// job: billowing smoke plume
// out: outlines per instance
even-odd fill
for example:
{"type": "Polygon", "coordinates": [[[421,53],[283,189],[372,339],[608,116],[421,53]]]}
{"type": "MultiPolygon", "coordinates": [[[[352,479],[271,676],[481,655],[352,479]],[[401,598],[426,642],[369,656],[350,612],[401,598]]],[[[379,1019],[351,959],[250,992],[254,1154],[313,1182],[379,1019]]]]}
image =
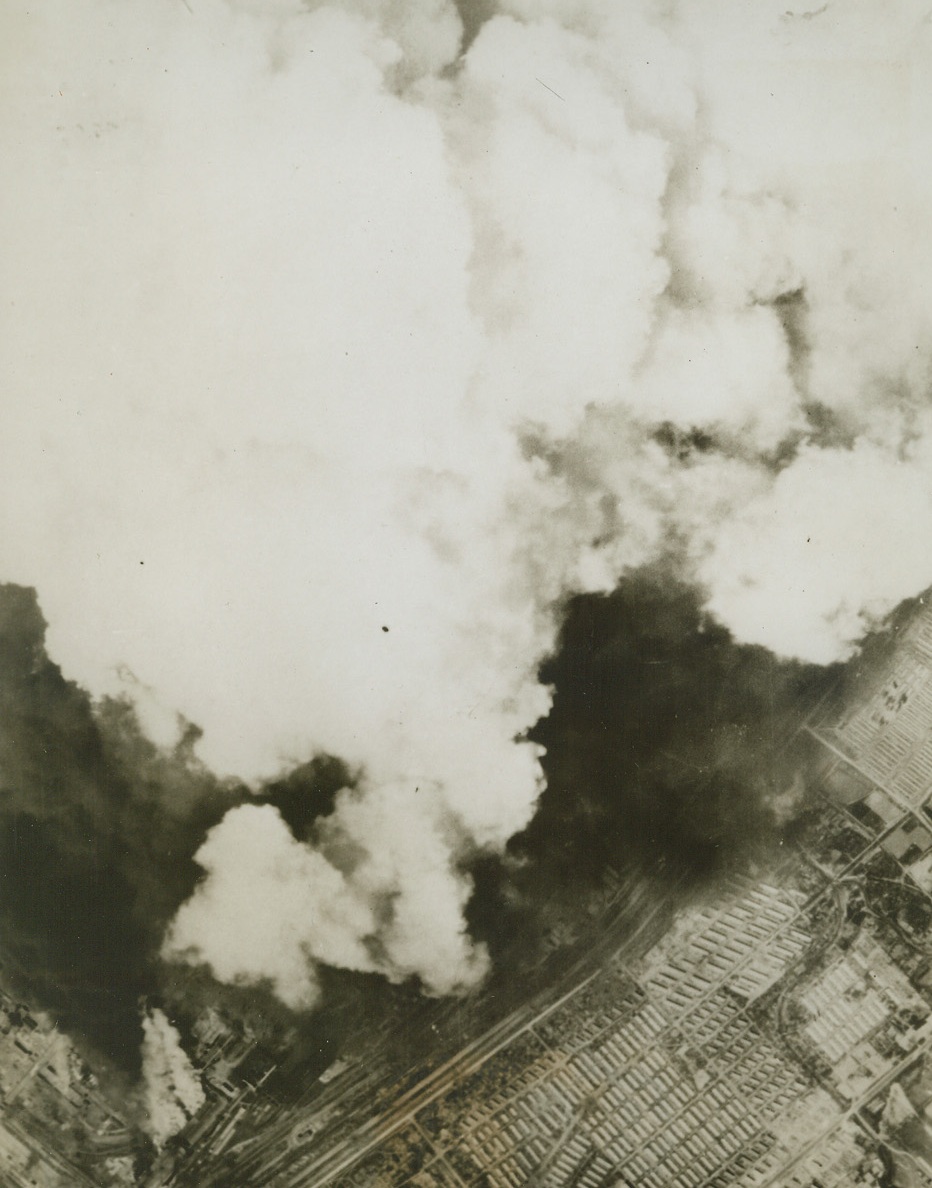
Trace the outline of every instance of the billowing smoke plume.
{"type": "Polygon", "coordinates": [[[179,1132],[205,1101],[205,1093],[199,1079],[181,1044],[180,1035],[162,1011],[156,1009],[146,1014],[143,1020],[142,1068],[143,1080],[143,1101],[146,1128],[156,1147],[162,1147],[169,1137],[179,1132]]]}
{"type": "Polygon", "coordinates": [[[205,961],[226,980],[268,980],[293,1005],[314,1000],[316,961],[420,979],[434,993],[466,987],[482,977],[488,958],[466,933],[467,859],[499,849],[530,821],[542,785],[541,744],[523,738],[550,705],[538,676],[569,594],[612,590],[622,572],[669,554],[737,639],[818,663],[845,656],[873,618],[932,580],[928,301],[932,30],[919,4],[873,0],[787,12],[785,3],[511,0],[474,9],[466,26],[447,1],[40,0],[5,7],[1,142],[9,180],[0,199],[6,290],[0,351],[8,409],[0,450],[0,567],[6,579],[38,588],[56,661],[95,695],[129,693],[163,746],[197,722],[196,756],[216,772],[258,782],[320,751],[340,756],[357,776],[303,843],[266,807],[240,804],[212,829],[197,856],[207,876],[167,930],[166,955],[205,961]]]}

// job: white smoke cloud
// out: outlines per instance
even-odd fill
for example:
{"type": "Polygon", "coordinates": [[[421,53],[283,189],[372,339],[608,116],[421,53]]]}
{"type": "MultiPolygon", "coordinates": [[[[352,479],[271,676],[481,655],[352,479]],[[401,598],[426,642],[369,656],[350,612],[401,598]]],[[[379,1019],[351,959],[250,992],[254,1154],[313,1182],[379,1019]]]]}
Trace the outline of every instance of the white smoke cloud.
{"type": "Polygon", "coordinates": [[[541,784],[536,749],[515,741],[549,705],[535,671],[553,643],[559,600],[569,591],[603,589],[677,540],[714,613],[741,638],[819,662],[846,654],[871,618],[932,581],[932,488],[927,429],[930,346],[930,26],[918,4],[867,0],[788,13],[784,4],[508,0],[457,60],[461,23],[453,4],[407,1],[41,0],[4,7],[1,142],[9,179],[0,198],[5,293],[0,351],[6,401],[0,452],[1,576],[38,587],[55,659],[93,692],[144,691],[160,722],[198,722],[201,758],[218,771],[256,780],[323,749],[364,771],[359,789],[342,793],[314,851],[294,841],[271,809],[233,809],[198,854],[207,876],[168,933],[166,954],[207,961],[227,980],[269,980],[293,1006],[314,1001],[316,962],[420,978],[435,993],[461,989],[482,977],[488,959],[464,931],[465,857],[501,845],[530,819],[541,784]],[[702,451],[664,449],[655,431],[702,432],[702,451]]]}
{"type": "Polygon", "coordinates": [[[281,1000],[297,1010],[314,1006],[319,995],[313,969],[317,962],[365,972],[379,970],[399,981],[416,969],[431,991],[452,994],[481,977],[488,966],[484,949],[470,946],[461,918],[470,887],[450,867],[452,848],[442,834],[443,822],[433,820],[432,799],[423,807],[411,803],[409,789],[380,785],[362,798],[345,791],[328,830],[322,854],[296,841],[274,808],[246,805],[231,811],[212,831],[195,857],[208,876],[178,913],[165,943],[168,957],[205,960],[220,980],[251,983],[267,980],[281,1000]],[[366,848],[349,880],[323,854],[338,851],[342,845],[366,848]],[[392,897],[398,900],[388,923],[380,927],[375,910],[387,907],[392,897]],[[398,829],[398,820],[407,822],[407,830],[398,829]]]}
{"type": "Polygon", "coordinates": [[[932,490],[928,438],[901,458],[864,441],[850,450],[806,449],[766,492],[740,510],[718,531],[713,548],[701,568],[714,592],[709,606],[742,638],[763,639],[776,651],[828,663],[855,646],[866,630],[909,591],[921,591],[929,582],[928,554],[923,542],[916,542],[917,525],[932,525],[932,490]],[[844,512],[839,514],[838,500],[844,500],[844,512]]]}
{"type": "Polygon", "coordinates": [[[142,1098],[144,1110],[144,1126],[157,1147],[161,1148],[167,1140],[182,1129],[205,1101],[205,1093],[195,1069],[182,1046],[180,1036],[161,1010],[155,1009],[143,1016],[142,1073],[142,1098]]]}
{"type": "Polygon", "coordinates": [[[182,957],[189,946],[210,964],[216,976],[225,981],[268,979],[281,999],[296,1009],[313,1005],[318,995],[311,962],[321,960],[349,969],[370,970],[374,965],[356,937],[374,933],[376,926],[366,903],[323,857],[296,842],[276,811],[269,806],[245,806],[231,812],[211,832],[195,858],[209,875],[175,919],[167,943],[168,952],[182,957]]]}

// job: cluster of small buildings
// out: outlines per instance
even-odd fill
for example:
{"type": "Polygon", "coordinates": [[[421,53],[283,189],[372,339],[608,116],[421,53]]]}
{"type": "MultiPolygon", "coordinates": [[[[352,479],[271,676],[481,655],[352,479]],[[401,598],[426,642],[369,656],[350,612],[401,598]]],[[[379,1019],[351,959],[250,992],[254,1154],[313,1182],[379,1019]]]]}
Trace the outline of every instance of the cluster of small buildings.
{"type": "Polygon", "coordinates": [[[853,698],[841,719],[825,728],[827,734],[854,762],[863,774],[888,791],[896,802],[914,807],[923,803],[932,791],[932,603],[928,603],[906,624],[899,636],[896,648],[879,672],[868,675],[873,687],[866,697],[853,698]]]}
{"type": "Polygon", "coordinates": [[[100,1095],[93,1075],[80,1059],[71,1042],[45,1017],[36,1015],[0,988],[0,1183],[16,1188],[102,1188],[132,1184],[132,1137],[125,1122],[100,1095]]]}
{"type": "MultiPolygon", "coordinates": [[[[345,1174],[333,1188],[647,1188],[875,1188],[890,1182],[882,1136],[871,1123],[869,1103],[892,1092],[932,1051],[930,1005],[866,926],[840,942],[846,900],[822,894],[842,915],[828,923],[812,897],[791,886],[740,881],[715,902],[682,914],[674,928],[635,965],[610,964],[533,1022],[516,1041],[419,1113],[399,1144],[409,1161],[371,1158],[345,1174]]],[[[932,1169],[919,1156],[914,1165],[914,1185],[932,1185],[932,1169]]],[[[929,1055],[929,1107],[932,1111],[932,1059],[929,1055]]]]}
{"type": "Polygon", "coordinates": [[[879,1079],[890,1072],[932,1034],[932,1023],[929,1006],[871,936],[862,932],[848,950],[837,954],[820,974],[798,991],[795,998],[809,1018],[803,1028],[804,1035],[830,1065],[835,1088],[849,1101],[854,1101],[879,1079]]]}
{"type": "Polygon", "coordinates": [[[257,1092],[276,1068],[274,1057],[264,1049],[248,1026],[238,1019],[227,1018],[219,1009],[209,1005],[201,1011],[192,1028],[193,1049],[191,1055],[205,1092],[205,1101],[187,1127],[172,1142],[172,1149],[156,1162],[145,1182],[149,1186],[176,1184],[179,1160],[201,1159],[208,1162],[224,1154],[233,1142],[241,1124],[248,1121],[254,1128],[274,1112],[274,1106],[257,1092]]]}
{"type": "Polygon", "coordinates": [[[760,1188],[813,1183],[808,1167],[819,1165],[819,1182],[826,1187],[870,1183],[871,1142],[855,1127],[850,1134],[836,1098],[811,1082],[778,1037],[765,1034],[749,1007],[791,969],[811,944],[802,895],[793,889],[745,884],[715,904],[687,914],[631,975],[610,967],[600,977],[617,984],[617,994],[608,989],[598,1009],[590,1009],[585,995],[560,1007],[560,1017],[532,1028],[540,1046],[536,1056],[508,1075],[506,1051],[479,1077],[452,1119],[442,1108],[419,1120],[441,1157],[466,1185],[487,1188],[600,1188],[630,1185],[639,1188],[760,1188]]]}

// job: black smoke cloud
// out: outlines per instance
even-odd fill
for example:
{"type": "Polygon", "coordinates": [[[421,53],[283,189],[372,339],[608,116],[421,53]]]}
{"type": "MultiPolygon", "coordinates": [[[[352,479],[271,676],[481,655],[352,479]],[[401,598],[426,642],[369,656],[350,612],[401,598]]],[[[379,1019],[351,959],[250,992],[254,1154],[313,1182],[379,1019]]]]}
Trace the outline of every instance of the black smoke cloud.
{"type": "Polygon", "coordinates": [[[739,643],[704,610],[704,592],[683,577],[682,564],[672,558],[628,573],[610,595],[579,595],[568,601],[555,650],[542,666],[539,679],[553,688],[553,708],[529,733],[542,748],[546,785],[531,825],[512,839],[503,858],[485,855],[470,867],[477,887],[467,913],[474,935],[489,946],[495,969],[506,977],[532,969],[541,958],[549,929],[556,919],[585,925],[591,895],[606,888],[605,876],[641,879],[659,894],[687,895],[755,862],[772,862],[797,816],[808,804],[814,757],[799,730],[812,706],[841,691],[848,671],[860,668],[860,659],[824,667],[779,659],[766,649],[739,643]]]}
{"type": "Polygon", "coordinates": [[[496,5],[495,0],[456,0],[456,8],[463,28],[461,46],[462,52],[466,52],[486,21],[496,14],[496,5]]]}
{"type": "Polygon", "coordinates": [[[764,648],[740,644],[704,611],[701,591],[681,579],[672,564],[631,572],[610,595],[582,595],[570,601],[556,652],[541,669],[541,680],[554,687],[554,708],[530,733],[547,751],[542,761],[548,783],[531,826],[510,844],[516,854],[532,856],[541,874],[569,885],[598,881],[607,867],[655,869],[668,863],[671,873],[708,878],[740,864],[775,840],[799,793],[800,755],[793,739],[808,709],[837,684],[843,666],[824,667],[780,660],[764,648]]]}
{"type": "Polygon", "coordinates": [[[142,733],[130,704],[111,700],[95,707],[84,690],[65,678],[44,650],[45,624],[34,590],[6,584],[0,588],[0,946],[5,975],[36,1005],[50,1010],[87,1050],[128,1071],[138,1070],[141,1037],[140,998],[157,990],[156,957],[164,928],[200,875],[192,856],[199,840],[237,798],[236,788],[224,786],[191,759],[182,746],[173,754],[160,753],[142,733]]]}

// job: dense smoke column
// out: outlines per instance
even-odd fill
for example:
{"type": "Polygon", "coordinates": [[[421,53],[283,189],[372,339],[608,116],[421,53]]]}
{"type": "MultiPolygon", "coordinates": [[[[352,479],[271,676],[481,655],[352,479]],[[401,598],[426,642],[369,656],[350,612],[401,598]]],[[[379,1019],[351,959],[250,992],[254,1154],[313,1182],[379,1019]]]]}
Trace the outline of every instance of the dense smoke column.
{"type": "Polygon", "coordinates": [[[129,796],[129,787],[107,766],[102,741],[85,696],[44,656],[44,623],[32,592],[5,585],[0,602],[0,697],[2,701],[2,786],[0,790],[0,918],[4,961],[19,987],[116,1059],[134,1060],[141,1039],[136,998],[144,990],[144,929],[131,912],[132,894],[122,869],[124,843],[117,829],[129,796]]]}
{"type": "Polygon", "coordinates": [[[86,692],[63,676],[44,650],[45,623],[33,591],[14,585],[0,586],[0,959],[15,988],[35,1005],[50,1010],[92,1057],[99,1053],[126,1071],[137,1071],[141,1038],[140,997],[158,991],[155,957],[165,924],[193,887],[199,872],[191,857],[202,835],[242,793],[225,787],[191,761],[182,746],[175,754],[162,754],[140,733],[135,714],[126,704],[110,701],[95,710],[86,692]]]}
{"type": "Polygon", "coordinates": [[[456,8],[463,27],[462,40],[462,52],[466,52],[479,33],[484,23],[496,14],[497,6],[494,0],[456,0],[456,8]]]}
{"type": "Polygon", "coordinates": [[[838,681],[840,665],[826,668],[779,660],[763,648],[739,644],[702,611],[701,593],[660,566],[628,574],[612,595],[584,595],[570,601],[556,654],[544,664],[540,678],[555,688],[553,711],[532,730],[531,738],[545,746],[546,789],[531,827],[512,842],[512,851],[533,858],[526,876],[540,888],[556,881],[571,886],[598,881],[609,865],[620,870],[635,864],[655,872],[665,863],[670,872],[703,879],[739,865],[773,841],[802,792],[797,750],[791,741],[806,709],[838,681]]]}
{"type": "Polygon", "coordinates": [[[33,1003],[53,1010],[62,1026],[82,1045],[88,1044],[128,1070],[137,1068],[140,1034],[137,998],[150,987],[142,955],[145,947],[143,933],[125,910],[132,891],[117,870],[108,846],[96,846],[94,859],[68,851],[53,827],[29,814],[5,814],[0,825],[0,862],[3,868],[0,925],[3,964],[13,976],[13,986],[33,1003]]]}

